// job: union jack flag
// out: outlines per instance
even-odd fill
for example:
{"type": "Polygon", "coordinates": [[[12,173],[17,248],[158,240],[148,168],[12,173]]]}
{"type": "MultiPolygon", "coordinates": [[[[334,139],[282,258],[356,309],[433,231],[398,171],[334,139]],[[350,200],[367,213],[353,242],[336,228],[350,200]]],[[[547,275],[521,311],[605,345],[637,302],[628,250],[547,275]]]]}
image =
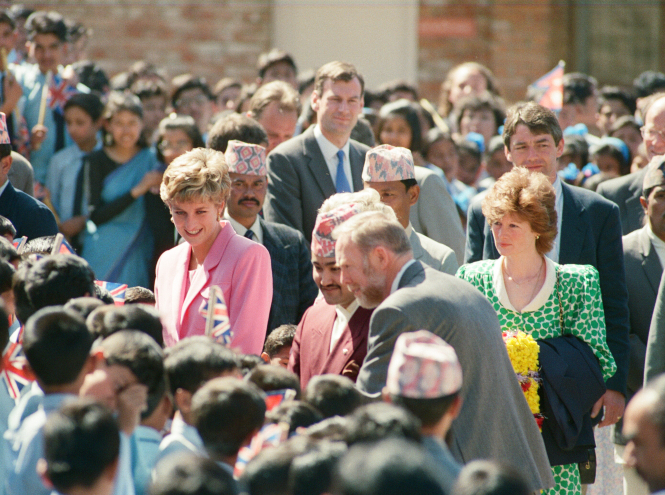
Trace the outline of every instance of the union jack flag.
{"type": "Polygon", "coordinates": [[[95,280],[95,284],[109,291],[114,300],[115,305],[124,305],[125,293],[128,287],[127,284],[121,284],[103,281],[95,280]]]}
{"type": "Polygon", "coordinates": [[[288,427],[283,423],[281,424],[271,423],[263,426],[261,430],[253,437],[249,445],[240,449],[234,469],[234,477],[239,477],[244,470],[248,462],[256,456],[259,452],[265,448],[275,447],[288,438],[288,427]]]}
{"type": "Polygon", "coordinates": [[[563,84],[562,79],[564,75],[565,61],[560,61],[556,67],[540,78],[530,86],[535,92],[535,101],[541,105],[554,111],[561,111],[563,100],[563,84]]]}
{"type": "Polygon", "coordinates": [[[206,335],[210,336],[215,340],[225,345],[230,344],[233,336],[230,326],[230,321],[226,304],[225,303],[222,291],[218,286],[210,286],[210,296],[208,301],[204,302],[199,311],[201,315],[206,319],[206,335]],[[212,311],[209,317],[209,305],[212,304],[212,311]]]}
{"type": "Polygon", "coordinates": [[[2,365],[0,371],[0,378],[7,388],[11,398],[17,401],[20,396],[21,391],[35,379],[34,375],[26,367],[27,361],[23,353],[22,344],[18,343],[10,342],[6,348],[2,356],[2,365]]]}
{"type": "Polygon", "coordinates": [[[70,85],[67,81],[63,79],[60,75],[56,74],[52,79],[52,83],[49,87],[48,100],[48,104],[49,108],[56,111],[62,115],[64,112],[64,106],[69,98],[78,92],[75,86],[70,85]]]}

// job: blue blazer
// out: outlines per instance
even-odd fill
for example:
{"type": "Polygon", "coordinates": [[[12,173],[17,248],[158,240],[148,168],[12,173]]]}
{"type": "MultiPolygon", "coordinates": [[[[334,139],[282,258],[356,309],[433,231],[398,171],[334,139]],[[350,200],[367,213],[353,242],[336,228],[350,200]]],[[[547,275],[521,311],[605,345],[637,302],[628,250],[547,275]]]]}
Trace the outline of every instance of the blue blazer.
{"type": "Polygon", "coordinates": [[[10,220],[16,229],[17,232],[16,237],[26,236],[30,239],[44,236],[55,235],[59,232],[56,221],[52,212],[46,205],[21,191],[16,190],[9,181],[7,186],[0,198],[0,214],[10,220]]]}
{"type": "MultiPolygon", "coordinates": [[[[607,330],[607,342],[617,365],[617,373],[607,381],[607,388],[626,395],[626,386],[628,374],[629,348],[629,328],[628,297],[624,266],[621,224],[617,205],[588,190],[563,183],[562,188],[564,197],[559,258],[559,264],[572,264],[591,265],[598,269],[607,330]]],[[[495,259],[499,257],[488,224],[481,211],[481,198],[475,197],[468,210],[467,233],[465,256],[465,262],[469,263],[485,259],[495,259]]]]}
{"type": "Polygon", "coordinates": [[[304,313],[313,303],[318,293],[318,289],[313,279],[311,259],[307,243],[303,235],[298,231],[290,227],[260,219],[260,223],[263,230],[263,244],[270,254],[272,267],[273,281],[273,295],[268,324],[268,332],[283,324],[298,324],[304,313]]]}

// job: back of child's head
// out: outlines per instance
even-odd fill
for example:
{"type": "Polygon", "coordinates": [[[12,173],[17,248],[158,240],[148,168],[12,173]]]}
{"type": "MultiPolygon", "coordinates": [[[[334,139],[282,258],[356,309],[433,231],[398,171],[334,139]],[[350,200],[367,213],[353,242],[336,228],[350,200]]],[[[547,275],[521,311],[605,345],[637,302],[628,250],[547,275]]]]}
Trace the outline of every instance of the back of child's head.
{"type": "Polygon", "coordinates": [[[86,86],[91,90],[91,94],[95,94],[99,96],[107,94],[109,90],[110,82],[108,76],[102,67],[96,62],[89,60],[79,60],[72,64],[72,68],[81,83],[86,86]]]}
{"type": "Polygon", "coordinates": [[[289,472],[289,486],[291,495],[322,495],[330,492],[334,469],[337,463],[347,451],[347,446],[344,442],[321,441],[315,443],[312,449],[293,459],[289,472]]]}
{"type": "Polygon", "coordinates": [[[0,294],[8,291],[12,289],[13,277],[15,270],[13,266],[8,262],[0,258],[0,294]]]}
{"type": "Polygon", "coordinates": [[[155,467],[153,482],[149,491],[149,495],[234,495],[238,493],[236,484],[231,474],[210,459],[194,454],[187,453],[167,457],[155,467]]]}
{"type": "Polygon", "coordinates": [[[350,446],[357,443],[370,442],[387,438],[401,438],[415,441],[419,443],[421,439],[421,423],[414,415],[403,408],[389,403],[377,402],[360,407],[349,416],[350,422],[348,426],[346,442],[350,446]]]}
{"type": "Polygon", "coordinates": [[[62,305],[73,298],[94,295],[94,274],[89,264],[84,259],[77,256],[65,254],[58,254],[52,256],[48,256],[36,262],[29,270],[25,278],[25,290],[35,310],[54,305],[62,305]]]}
{"type": "Polygon", "coordinates": [[[239,369],[239,360],[235,352],[205,336],[187,337],[166,350],[166,355],[164,363],[171,392],[174,396],[179,388],[194,394],[203,384],[212,379],[224,375],[237,374],[239,369]]]}
{"type": "Polygon", "coordinates": [[[15,21],[9,13],[9,11],[3,10],[4,11],[0,11],[0,24],[4,24],[8,25],[11,29],[13,31],[16,27],[16,23],[15,21]]]}
{"type": "Polygon", "coordinates": [[[241,373],[243,377],[248,375],[255,367],[266,363],[260,356],[249,354],[244,354],[240,356],[240,361],[241,373]]]}
{"type": "Polygon", "coordinates": [[[0,236],[0,258],[8,262],[13,264],[20,260],[21,258],[16,249],[10,241],[4,237],[0,236]]]}
{"type": "Polygon", "coordinates": [[[212,458],[219,460],[236,455],[239,450],[263,424],[266,410],[264,395],[255,385],[234,377],[224,377],[211,380],[201,387],[192,397],[192,413],[193,423],[199,433],[206,449],[212,458]]]}
{"type": "Polygon", "coordinates": [[[329,418],[335,416],[345,416],[351,413],[363,404],[363,397],[349,378],[340,375],[326,374],[315,376],[309,381],[305,390],[303,400],[314,407],[322,413],[325,418],[329,418]]]}
{"type": "MultiPolygon", "coordinates": [[[[96,484],[105,471],[115,463],[119,456],[120,442],[119,428],[111,410],[98,402],[88,399],[79,399],[64,404],[59,410],[49,414],[43,429],[44,441],[45,475],[59,493],[68,493],[75,488],[89,488],[96,484]]],[[[114,479],[110,476],[110,483],[114,479]]]]}
{"type": "Polygon", "coordinates": [[[102,301],[94,297],[88,297],[84,297],[74,298],[69,301],[64,305],[65,309],[70,309],[78,313],[81,317],[85,319],[97,308],[105,305],[102,301]]]}
{"type": "Polygon", "coordinates": [[[461,471],[454,488],[453,495],[526,495],[531,493],[526,482],[520,474],[513,468],[504,464],[500,464],[494,461],[484,460],[477,460],[469,463],[461,471]]]}
{"type": "Polygon", "coordinates": [[[16,230],[10,219],[0,215],[0,236],[4,237],[5,235],[9,234],[14,239],[16,235],[16,230]]]}
{"type": "Polygon", "coordinates": [[[158,343],[160,347],[163,347],[163,329],[159,313],[154,307],[141,304],[132,304],[134,305],[112,306],[108,311],[104,312],[103,325],[101,332],[104,337],[108,336],[118,331],[128,329],[141,331],[151,337],[158,343]]]}
{"type": "Polygon", "coordinates": [[[131,287],[126,289],[125,293],[124,306],[135,304],[143,304],[154,305],[156,301],[154,293],[150,290],[146,288],[138,286],[131,287]]]}
{"type": "Polygon", "coordinates": [[[115,301],[112,296],[108,289],[97,284],[94,284],[94,296],[101,300],[104,303],[108,305],[114,305],[115,301]]]}
{"type": "Polygon", "coordinates": [[[64,109],[65,112],[71,108],[78,108],[85,112],[92,120],[94,122],[98,121],[101,118],[104,111],[104,105],[99,96],[92,93],[77,93],[70,97],[65,104],[64,109]]]}
{"type": "Polygon", "coordinates": [[[264,345],[264,350],[268,355],[271,358],[278,354],[280,350],[286,347],[290,348],[296,333],[296,326],[292,324],[285,324],[274,329],[268,336],[264,345]]]}
{"type": "Polygon", "coordinates": [[[157,395],[160,401],[165,389],[163,352],[154,339],[142,332],[135,330],[121,330],[107,337],[101,342],[100,347],[103,351],[105,361],[108,366],[118,365],[128,368],[137,379],[140,384],[144,385],[148,388],[149,404],[150,408],[150,397],[157,395]]]}
{"type": "Polygon", "coordinates": [[[266,413],[266,420],[271,423],[285,423],[289,425],[289,435],[294,434],[298,428],[306,428],[315,424],[323,420],[322,414],[315,408],[309,404],[301,401],[293,400],[283,402],[273,409],[266,413]]]}
{"type": "Polygon", "coordinates": [[[60,42],[66,42],[68,33],[66,24],[62,15],[54,11],[36,11],[29,16],[25,23],[25,28],[27,33],[28,39],[32,41],[36,35],[51,34],[57,37],[60,42]]]}
{"type": "Polygon", "coordinates": [[[25,281],[27,275],[34,263],[34,261],[27,258],[23,258],[13,278],[13,282],[12,289],[14,294],[15,312],[16,315],[21,324],[25,324],[29,317],[36,311],[29,298],[25,288],[25,281]]]}
{"type": "Polygon", "coordinates": [[[298,377],[292,372],[280,366],[266,364],[255,367],[245,378],[246,381],[253,383],[265,392],[291,389],[296,392],[295,399],[299,399],[301,394],[300,382],[298,377]]]}
{"type": "Polygon", "coordinates": [[[86,323],[90,332],[92,333],[95,338],[104,338],[108,336],[105,330],[104,323],[104,318],[107,312],[114,310],[115,306],[113,303],[106,303],[100,300],[101,304],[90,311],[86,318],[86,323]]]}
{"type": "Polygon", "coordinates": [[[65,309],[61,306],[45,307],[38,311],[27,320],[23,334],[23,348],[29,364],[40,383],[46,386],[69,385],[77,379],[90,355],[90,350],[93,343],[93,336],[88,330],[82,317],[74,311],[65,309]]]}

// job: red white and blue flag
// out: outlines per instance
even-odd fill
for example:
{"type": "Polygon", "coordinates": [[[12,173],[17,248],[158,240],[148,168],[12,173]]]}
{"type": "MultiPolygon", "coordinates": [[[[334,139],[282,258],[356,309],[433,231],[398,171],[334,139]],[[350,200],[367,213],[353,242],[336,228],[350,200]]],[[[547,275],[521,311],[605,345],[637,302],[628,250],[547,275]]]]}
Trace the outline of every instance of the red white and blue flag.
{"type": "Polygon", "coordinates": [[[561,111],[563,100],[563,80],[565,65],[565,61],[560,61],[555,68],[540,78],[530,86],[535,95],[534,100],[541,105],[554,111],[561,111]]]}
{"type": "Polygon", "coordinates": [[[32,382],[35,378],[27,367],[27,361],[23,353],[22,343],[17,342],[10,342],[6,348],[2,356],[2,365],[0,371],[0,379],[7,388],[11,399],[18,400],[22,390],[32,382]]]}
{"type": "Polygon", "coordinates": [[[95,280],[95,284],[105,289],[110,293],[114,300],[115,305],[124,305],[125,298],[125,294],[128,287],[127,284],[121,284],[103,281],[95,280]]]}
{"type": "Polygon", "coordinates": [[[24,236],[13,240],[13,246],[20,255],[24,247],[28,240],[28,236],[24,236]]]}
{"type": "Polygon", "coordinates": [[[70,85],[68,81],[64,80],[59,74],[54,75],[48,91],[48,104],[49,108],[58,112],[64,115],[64,106],[69,98],[78,92],[75,86],[70,85]]]}
{"type": "Polygon", "coordinates": [[[249,446],[242,447],[239,451],[234,470],[234,477],[239,477],[248,463],[265,448],[275,447],[284,441],[288,438],[288,427],[283,423],[270,423],[262,427],[251,440],[249,446]]]}
{"type": "Polygon", "coordinates": [[[215,340],[224,345],[230,345],[234,333],[231,331],[229,315],[224,299],[222,291],[218,286],[211,286],[209,291],[210,295],[208,301],[205,301],[199,311],[201,315],[206,319],[206,330],[205,334],[211,337],[215,340]]]}
{"type": "Polygon", "coordinates": [[[53,248],[51,254],[70,254],[74,255],[76,254],[74,250],[68,243],[62,234],[58,233],[56,236],[53,248]]]}

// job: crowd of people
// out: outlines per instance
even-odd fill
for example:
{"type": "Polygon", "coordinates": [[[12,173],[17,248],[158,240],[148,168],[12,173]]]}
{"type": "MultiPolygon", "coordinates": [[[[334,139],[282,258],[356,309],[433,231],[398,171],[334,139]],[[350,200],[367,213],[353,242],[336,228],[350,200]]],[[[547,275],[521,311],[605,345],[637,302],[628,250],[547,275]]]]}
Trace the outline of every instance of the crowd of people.
{"type": "Polygon", "coordinates": [[[492,71],[477,62],[461,63],[445,75],[438,105],[419,98],[417,86],[397,80],[369,90],[355,65],[337,60],[300,74],[293,56],[276,48],[259,56],[255,82],[223,78],[213,85],[193,74],[177,75],[142,61],[111,77],[84,52],[92,31],[58,14],[15,5],[0,15],[0,348],[4,348],[0,369],[0,494],[304,495],[509,494],[577,495],[600,484],[600,493],[665,493],[665,149],[665,74],[651,70],[637,76],[632,87],[600,86],[590,74],[564,74],[560,108],[545,108],[535,88],[525,88],[525,100],[507,106],[492,71]],[[616,463],[623,472],[613,479],[603,469],[616,463]]]}

